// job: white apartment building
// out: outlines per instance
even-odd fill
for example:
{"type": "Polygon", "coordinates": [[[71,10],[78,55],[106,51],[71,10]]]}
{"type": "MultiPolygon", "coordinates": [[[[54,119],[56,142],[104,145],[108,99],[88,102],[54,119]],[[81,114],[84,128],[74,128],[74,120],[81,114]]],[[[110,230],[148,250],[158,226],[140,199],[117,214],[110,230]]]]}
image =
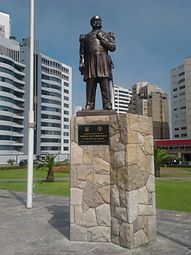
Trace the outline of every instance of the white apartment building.
{"type": "MultiPolygon", "coordinates": [[[[72,112],[72,68],[69,66],[39,52],[38,41],[35,41],[35,69],[34,100],[35,124],[36,122],[35,132],[34,149],[34,153],[38,155],[43,154],[69,154],[70,150],[70,136],[69,123],[72,112]]],[[[26,66],[26,84],[29,84],[29,62],[30,40],[28,38],[23,40],[21,47],[21,60],[26,66]]],[[[25,121],[28,122],[28,115],[29,103],[26,99],[25,104],[25,121]]],[[[28,135],[25,129],[25,140],[24,144],[27,144],[28,135]]],[[[29,92],[29,87],[26,85],[26,98],[29,92]]],[[[27,146],[24,146],[24,152],[27,153],[27,146]]]]}
{"type": "MultiPolygon", "coordinates": [[[[4,162],[15,154],[15,160],[17,155],[26,155],[28,148],[28,125],[29,103],[29,68],[30,42],[29,38],[23,40],[21,44],[15,40],[15,38],[10,36],[10,19],[9,15],[0,12],[0,100],[0,155],[5,155],[4,162]]],[[[64,160],[70,152],[70,134],[69,123],[72,112],[72,68],[65,64],[39,52],[38,41],[35,41],[35,61],[34,65],[35,69],[34,86],[34,112],[35,116],[34,141],[34,154],[38,155],[43,154],[60,154],[59,158],[64,160]],[[66,157],[60,157],[62,155],[66,157]]]]}
{"type": "Polygon", "coordinates": [[[132,91],[127,88],[124,88],[120,86],[116,85],[114,85],[113,88],[113,109],[119,114],[128,112],[129,106],[130,101],[132,96],[132,91]]]}
{"type": "Polygon", "coordinates": [[[4,38],[9,39],[11,34],[11,20],[10,15],[0,12],[0,36],[2,36],[4,38]]]}
{"type": "Polygon", "coordinates": [[[191,139],[191,57],[187,57],[186,59],[185,57],[183,64],[180,65],[176,67],[171,70],[171,104],[172,124],[172,138],[179,139],[177,138],[184,139],[191,139]]]}
{"type": "Polygon", "coordinates": [[[0,13],[0,93],[0,155],[4,155],[4,158],[9,157],[9,155],[22,154],[23,148],[23,144],[24,116],[24,90],[25,82],[24,83],[25,72],[24,74],[25,65],[19,62],[20,60],[20,47],[18,42],[11,38],[9,33],[10,31],[9,27],[10,21],[9,15],[4,14],[0,13]]]}
{"type": "Polygon", "coordinates": [[[41,54],[41,128],[40,137],[41,135],[40,153],[43,154],[48,153],[53,154],[58,153],[65,154],[69,154],[70,148],[70,131],[69,124],[72,113],[72,68],[65,64],[57,61],[45,55],[41,54]]]}

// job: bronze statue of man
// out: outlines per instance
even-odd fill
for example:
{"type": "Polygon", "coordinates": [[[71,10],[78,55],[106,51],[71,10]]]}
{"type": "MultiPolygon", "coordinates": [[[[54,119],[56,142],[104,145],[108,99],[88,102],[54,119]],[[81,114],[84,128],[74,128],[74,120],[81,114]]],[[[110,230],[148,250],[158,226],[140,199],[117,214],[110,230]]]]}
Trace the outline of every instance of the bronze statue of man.
{"type": "Polygon", "coordinates": [[[99,16],[95,16],[91,18],[90,23],[92,27],[92,31],[89,33],[80,35],[80,65],[79,69],[84,78],[84,80],[86,83],[86,110],[95,110],[95,101],[97,84],[99,83],[101,91],[103,106],[103,110],[112,110],[111,97],[110,86],[110,82],[112,79],[112,70],[113,64],[111,58],[108,53],[108,51],[115,51],[116,47],[114,33],[109,32],[105,32],[101,30],[102,26],[102,21],[99,16]]]}

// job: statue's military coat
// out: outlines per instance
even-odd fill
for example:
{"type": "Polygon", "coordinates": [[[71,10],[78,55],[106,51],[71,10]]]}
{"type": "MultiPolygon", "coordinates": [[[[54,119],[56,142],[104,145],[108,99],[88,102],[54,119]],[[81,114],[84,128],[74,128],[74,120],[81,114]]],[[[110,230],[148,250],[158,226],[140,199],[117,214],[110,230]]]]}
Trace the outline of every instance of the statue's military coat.
{"type": "Polygon", "coordinates": [[[108,51],[112,51],[116,50],[114,33],[108,32],[104,32],[101,30],[98,32],[102,34],[101,39],[98,39],[97,36],[98,31],[92,31],[90,33],[86,34],[81,34],[80,37],[80,55],[84,55],[84,68],[83,73],[84,77],[84,81],[91,78],[107,78],[112,79],[112,63],[111,58],[108,54],[108,51]]]}

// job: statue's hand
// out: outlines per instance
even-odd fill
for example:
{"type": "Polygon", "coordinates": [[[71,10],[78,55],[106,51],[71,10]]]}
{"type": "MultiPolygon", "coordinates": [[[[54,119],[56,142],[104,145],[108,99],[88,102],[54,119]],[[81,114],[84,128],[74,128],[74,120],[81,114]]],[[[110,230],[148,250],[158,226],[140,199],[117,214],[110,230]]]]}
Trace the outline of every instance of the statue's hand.
{"type": "Polygon", "coordinates": [[[100,40],[104,39],[103,38],[103,36],[102,32],[98,32],[96,35],[96,37],[100,40]]]}
{"type": "Polygon", "coordinates": [[[84,63],[80,63],[79,70],[81,73],[82,76],[84,73],[85,66],[84,63]]]}

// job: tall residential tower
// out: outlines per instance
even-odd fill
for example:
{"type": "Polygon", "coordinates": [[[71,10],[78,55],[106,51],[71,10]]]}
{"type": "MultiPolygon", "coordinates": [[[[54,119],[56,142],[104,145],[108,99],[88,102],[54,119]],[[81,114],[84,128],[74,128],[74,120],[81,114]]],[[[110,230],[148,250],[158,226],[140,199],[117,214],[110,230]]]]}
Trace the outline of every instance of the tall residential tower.
{"type": "MultiPolygon", "coordinates": [[[[1,93],[0,98],[0,155],[6,155],[10,158],[12,155],[27,154],[28,144],[28,126],[29,104],[29,72],[30,38],[23,39],[22,43],[17,42],[15,38],[10,35],[11,28],[10,25],[10,18],[8,14],[0,13],[0,89],[1,93]]],[[[34,83],[34,113],[35,117],[34,140],[34,152],[36,155],[45,154],[56,154],[69,155],[70,146],[69,123],[72,112],[72,68],[65,64],[44,54],[40,53],[37,39],[35,42],[35,55],[34,68],[35,72],[34,83]]]]}
{"type": "Polygon", "coordinates": [[[24,80],[25,76],[25,65],[20,62],[20,46],[18,42],[12,37],[10,37],[10,19],[9,15],[0,12],[0,92],[1,90],[0,97],[0,155],[23,154],[24,120],[24,90],[25,84],[24,80]]]}
{"type": "Polygon", "coordinates": [[[114,96],[113,103],[113,108],[118,114],[120,113],[124,113],[128,112],[129,106],[130,101],[132,96],[132,91],[127,88],[124,88],[120,86],[116,85],[114,85],[112,89],[113,89],[113,98],[114,96]]]}
{"type": "MultiPolygon", "coordinates": [[[[34,97],[34,110],[36,127],[35,128],[34,153],[38,155],[43,154],[69,154],[70,143],[69,138],[69,122],[72,112],[72,71],[71,67],[39,52],[38,41],[35,41],[35,72],[34,97]]],[[[30,40],[28,38],[23,40],[21,47],[21,60],[26,66],[25,70],[26,74],[26,85],[29,84],[29,62],[30,40]]],[[[25,100],[25,120],[28,121],[28,114],[29,104],[28,100],[25,100]]],[[[25,98],[27,99],[29,92],[29,86],[26,86],[25,91],[26,91],[25,98]]],[[[27,144],[27,129],[25,129],[25,145],[27,144]]],[[[27,146],[24,147],[24,152],[27,153],[27,146]]]]}
{"type": "Polygon", "coordinates": [[[186,59],[185,57],[183,64],[180,65],[176,67],[171,70],[171,102],[172,122],[172,137],[176,139],[180,138],[181,139],[191,139],[191,57],[187,57],[186,59]]]}

